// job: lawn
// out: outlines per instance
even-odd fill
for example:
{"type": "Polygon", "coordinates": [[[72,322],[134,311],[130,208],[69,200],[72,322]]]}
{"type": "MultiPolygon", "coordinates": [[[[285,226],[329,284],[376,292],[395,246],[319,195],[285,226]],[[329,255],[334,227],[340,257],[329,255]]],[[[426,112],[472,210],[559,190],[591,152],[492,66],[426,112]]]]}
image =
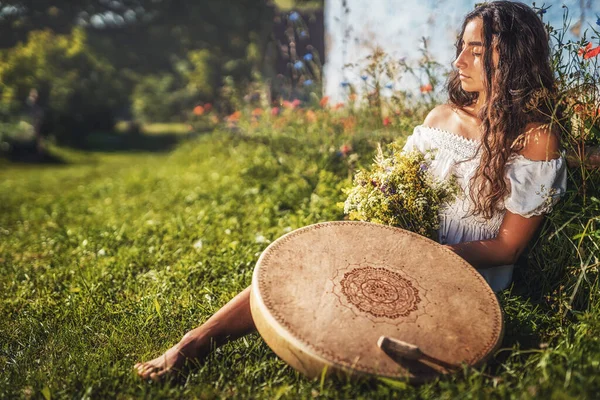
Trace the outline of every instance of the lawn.
{"type": "Polygon", "coordinates": [[[390,380],[326,379],[311,382],[280,361],[256,333],[221,348],[180,382],[156,383],[142,382],[132,370],[133,363],[155,357],[176,342],[188,330],[201,323],[249,283],[255,262],[269,243],[290,230],[321,221],[343,219],[338,203],[345,198],[340,188],[349,185],[352,168],[370,163],[377,140],[403,139],[408,129],[379,131],[351,139],[356,157],[351,161],[338,151],[340,136],[325,139],[313,133],[302,139],[292,124],[278,134],[257,130],[252,133],[218,130],[182,141],[169,152],[82,151],[52,148],[66,163],[46,166],[3,164],[0,176],[0,398],[419,398],[595,398],[600,391],[600,302],[597,295],[597,256],[583,251],[600,243],[600,232],[590,216],[599,208],[588,192],[585,212],[572,211],[581,209],[576,188],[545,227],[529,257],[530,267],[517,274],[515,286],[499,294],[505,317],[506,331],[502,346],[485,367],[466,370],[417,387],[390,380]]]}

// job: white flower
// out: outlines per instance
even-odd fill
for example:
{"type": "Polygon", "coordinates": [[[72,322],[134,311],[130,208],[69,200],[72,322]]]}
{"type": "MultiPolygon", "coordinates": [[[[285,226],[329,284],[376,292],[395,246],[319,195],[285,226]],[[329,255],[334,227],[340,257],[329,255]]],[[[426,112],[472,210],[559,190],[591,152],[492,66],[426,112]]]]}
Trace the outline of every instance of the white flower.
{"type": "Polygon", "coordinates": [[[203,243],[201,239],[198,239],[193,245],[194,248],[200,250],[202,249],[203,245],[203,243]]]}
{"type": "Polygon", "coordinates": [[[97,253],[98,256],[105,256],[106,254],[106,253],[105,249],[101,248],[103,249],[100,249],[97,253]]]}
{"type": "Polygon", "coordinates": [[[257,234],[255,238],[255,242],[258,243],[265,243],[267,241],[265,237],[261,234],[257,234]]]}

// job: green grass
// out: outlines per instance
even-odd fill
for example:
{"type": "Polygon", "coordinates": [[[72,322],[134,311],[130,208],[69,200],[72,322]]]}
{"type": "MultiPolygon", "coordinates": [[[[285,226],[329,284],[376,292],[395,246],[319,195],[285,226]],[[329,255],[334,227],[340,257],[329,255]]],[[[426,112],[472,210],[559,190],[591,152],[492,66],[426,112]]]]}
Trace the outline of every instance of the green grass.
{"type": "MultiPolygon", "coordinates": [[[[147,124],[142,124],[140,129],[144,134],[149,135],[162,134],[166,133],[179,134],[185,134],[189,133],[189,124],[183,123],[151,123],[147,124]]],[[[122,133],[126,132],[129,127],[129,121],[118,121],[115,127],[115,131],[122,133]]]]}
{"type": "MultiPolygon", "coordinates": [[[[256,334],[228,345],[213,354],[206,364],[194,370],[184,382],[159,384],[142,382],[133,373],[132,364],[155,356],[179,340],[186,331],[198,325],[250,283],[254,263],[267,244],[289,230],[320,221],[342,219],[342,214],[336,203],[344,198],[340,188],[349,183],[347,162],[334,154],[339,137],[328,139],[308,133],[306,139],[287,133],[243,135],[217,131],[182,143],[171,152],[107,153],[52,149],[69,163],[59,166],[28,166],[4,164],[0,172],[0,398],[181,398],[561,398],[594,398],[600,391],[600,302],[588,289],[587,302],[567,319],[540,296],[528,296],[523,282],[499,295],[505,313],[506,333],[502,348],[483,369],[470,369],[417,387],[394,381],[344,379],[306,380],[276,357],[256,334]]],[[[400,134],[389,133],[353,138],[353,148],[360,151],[359,166],[369,162],[376,141],[400,134]]],[[[524,279],[540,278],[540,267],[523,275],[524,279]]],[[[578,259],[566,247],[568,263],[578,259]]],[[[544,250],[533,254],[543,259],[544,250]]]]}
{"type": "Polygon", "coordinates": [[[323,8],[323,1],[318,0],[299,2],[295,0],[275,0],[274,2],[278,9],[282,11],[302,10],[321,9],[323,8]]]}

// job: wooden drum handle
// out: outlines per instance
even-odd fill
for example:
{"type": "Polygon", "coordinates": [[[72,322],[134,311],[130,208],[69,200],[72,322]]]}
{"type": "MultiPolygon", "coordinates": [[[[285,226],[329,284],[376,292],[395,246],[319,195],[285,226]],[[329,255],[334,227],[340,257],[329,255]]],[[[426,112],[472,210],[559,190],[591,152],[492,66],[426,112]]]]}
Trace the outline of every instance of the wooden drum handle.
{"type": "Polygon", "coordinates": [[[385,336],[381,336],[378,340],[377,344],[386,354],[390,352],[402,358],[413,360],[417,360],[422,358],[423,354],[420,349],[416,346],[412,344],[396,339],[385,336]]]}
{"type": "Polygon", "coordinates": [[[430,356],[421,351],[418,346],[393,338],[385,336],[381,336],[377,342],[378,347],[392,358],[397,357],[409,360],[423,360],[431,362],[448,370],[454,370],[460,367],[458,365],[454,365],[430,356]]]}

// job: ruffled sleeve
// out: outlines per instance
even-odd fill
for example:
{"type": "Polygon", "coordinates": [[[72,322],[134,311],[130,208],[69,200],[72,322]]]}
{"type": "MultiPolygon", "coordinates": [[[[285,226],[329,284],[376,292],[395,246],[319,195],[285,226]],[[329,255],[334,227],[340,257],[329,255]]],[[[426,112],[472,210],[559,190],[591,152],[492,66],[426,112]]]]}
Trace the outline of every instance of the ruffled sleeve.
{"type": "Polygon", "coordinates": [[[557,202],[566,192],[567,171],[564,156],[548,161],[538,161],[530,160],[519,154],[507,164],[506,178],[510,185],[510,193],[505,202],[505,206],[508,211],[528,218],[534,216],[549,213],[557,202]]]}
{"type": "Polygon", "coordinates": [[[432,143],[427,131],[423,129],[424,128],[420,125],[414,128],[413,132],[407,139],[405,144],[403,148],[403,152],[408,152],[416,150],[424,154],[428,151],[432,149],[432,143]]]}

